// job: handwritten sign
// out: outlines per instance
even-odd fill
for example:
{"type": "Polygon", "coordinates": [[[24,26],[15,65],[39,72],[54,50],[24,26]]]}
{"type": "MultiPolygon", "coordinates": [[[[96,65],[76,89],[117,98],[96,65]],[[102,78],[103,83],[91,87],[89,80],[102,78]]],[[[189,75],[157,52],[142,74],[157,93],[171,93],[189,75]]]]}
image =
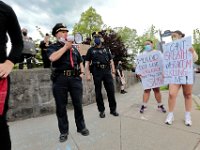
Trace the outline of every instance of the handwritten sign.
{"type": "Polygon", "coordinates": [[[137,65],[136,68],[136,73],[141,75],[142,84],[144,89],[149,89],[158,87],[162,86],[164,82],[162,73],[163,71],[163,60],[162,53],[159,51],[153,51],[151,52],[143,53],[138,56],[136,60],[137,65]]]}
{"type": "Polygon", "coordinates": [[[191,41],[191,37],[188,37],[178,40],[163,45],[164,64],[164,77],[165,75],[164,83],[167,84],[193,84],[193,60],[192,53],[188,49],[192,47],[191,41]]]}
{"type": "Polygon", "coordinates": [[[86,55],[87,52],[90,47],[90,45],[82,44],[73,44],[73,45],[77,50],[78,48],[79,53],[82,55],[86,55]]]}

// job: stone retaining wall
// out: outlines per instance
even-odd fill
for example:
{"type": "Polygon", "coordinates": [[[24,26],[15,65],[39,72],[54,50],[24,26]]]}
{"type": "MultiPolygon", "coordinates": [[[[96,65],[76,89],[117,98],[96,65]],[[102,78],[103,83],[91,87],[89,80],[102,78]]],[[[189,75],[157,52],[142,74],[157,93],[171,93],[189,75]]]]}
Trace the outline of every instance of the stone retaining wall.
{"type": "MultiPolygon", "coordinates": [[[[11,89],[9,103],[10,109],[8,113],[8,120],[13,121],[15,120],[28,118],[32,117],[36,117],[53,113],[55,112],[55,104],[54,99],[52,93],[52,89],[51,85],[50,76],[51,72],[50,69],[44,69],[40,68],[42,69],[19,70],[14,70],[11,74],[11,89]]],[[[86,105],[90,104],[95,102],[95,93],[94,88],[93,81],[89,82],[85,80],[85,77],[83,80],[83,104],[86,105]]],[[[125,72],[127,83],[126,87],[128,87],[133,84],[137,82],[137,81],[134,76],[134,72],[125,72]]],[[[119,92],[119,85],[115,83],[116,92],[119,92]]],[[[104,89],[102,90],[104,97],[105,98],[106,98],[106,94],[104,89]]],[[[71,106],[71,101],[69,96],[69,106],[71,106]]]]}

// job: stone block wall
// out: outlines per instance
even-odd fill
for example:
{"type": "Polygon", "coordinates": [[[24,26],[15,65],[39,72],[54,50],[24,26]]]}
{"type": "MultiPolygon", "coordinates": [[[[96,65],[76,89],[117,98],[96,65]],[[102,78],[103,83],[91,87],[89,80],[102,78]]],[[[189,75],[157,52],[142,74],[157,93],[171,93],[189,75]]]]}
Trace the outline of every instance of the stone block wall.
{"type": "MultiPolygon", "coordinates": [[[[14,70],[11,74],[11,85],[9,103],[10,109],[8,113],[8,120],[13,121],[15,120],[28,118],[32,117],[36,117],[53,113],[55,113],[55,102],[52,93],[52,83],[50,79],[51,70],[50,69],[46,69],[40,68],[42,69],[17,70],[14,70]]],[[[83,105],[87,105],[95,102],[95,93],[93,81],[89,82],[85,80],[85,76],[83,79],[83,105]]],[[[125,72],[127,81],[126,88],[130,86],[137,82],[137,81],[134,76],[134,72],[125,72]]],[[[119,91],[120,86],[115,82],[115,83],[116,92],[120,92],[119,91]]],[[[104,98],[106,98],[106,93],[104,88],[102,88],[102,90],[104,98]]],[[[69,107],[71,104],[70,95],[68,99],[69,103],[69,107]]]]}

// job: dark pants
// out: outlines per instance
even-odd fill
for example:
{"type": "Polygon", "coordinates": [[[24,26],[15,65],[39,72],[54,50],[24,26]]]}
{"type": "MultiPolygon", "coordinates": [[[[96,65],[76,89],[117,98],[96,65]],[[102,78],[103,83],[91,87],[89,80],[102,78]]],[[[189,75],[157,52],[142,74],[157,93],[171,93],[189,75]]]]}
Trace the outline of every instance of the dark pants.
{"type": "Polygon", "coordinates": [[[26,64],[28,69],[29,69],[33,68],[32,59],[33,55],[31,54],[22,54],[20,58],[19,69],[23,69],[24,65],[24,61],[26,58],[26,64]]]}
{"type": "Polygon", "coordinates": [[[63,134],[68,133],[69,127],[67,112],[66,108],[68,101],[68,92],[69,92],[72,99],[72,101],[74,108],[75,123],[76,123],[77,130],[81,130],[86,127],[85,126],[84,115],[83,117],[82,100],[83,90],[82,79],[79,77],[68,77],[64,75],[60,74],[61,75],[57,75],[56,79],[53,82],[53,94],[55,99],[56,105],[56,113],[58,121],[58,126],[61,134],[63,134]]]}
{"type": "Polygon", "coordinates": [[[97,105],[99,112],[101,112],[105,111],[105,108],[102,93],[102,82],[103,82],[105,89],[107,93],[108,100],[110,109],[111,112],[116,111],[116,104],[114,86],[112,74],[110,69],[106,69],[94,68],[93,73],[93,78],[95,86],[96,99],[97,105]]]}
{"type": "Polygon", "coordinates": [[[11,150],[11,141],[10,139],[9,128],[7,124],[6,115],[8,108],[8,102],[9,96],[10,84],[9,86],[10,82],[9,77],[8,78],[8,90],[5,103],[4,107],[4,111],[2,116],[0,116],[0,149],[5,150],[11,150]]]}
{"type": "Polygon", "coordinates": [[[42,53],[43,67],[46,68],[50,68],[50,65],[51,63],[46,53],[47,52],[43,50],[42,53]]]}

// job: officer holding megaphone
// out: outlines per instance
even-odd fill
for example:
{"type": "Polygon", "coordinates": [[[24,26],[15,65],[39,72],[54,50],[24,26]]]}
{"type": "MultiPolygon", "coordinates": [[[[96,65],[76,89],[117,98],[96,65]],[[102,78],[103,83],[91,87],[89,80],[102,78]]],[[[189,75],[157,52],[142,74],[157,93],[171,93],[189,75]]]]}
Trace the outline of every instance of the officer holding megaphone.
{"type": "Polygon", "coordinates": [[[48,47],[47,52],[49,58],[52,63],[52,67],[54,71],[52,72],[53,90],[53,95],[55,99],[56,105],[56,112],[60,134],[59,140],[62,142],[66,141],[68,136],[69,130],[68,119],[66,111],[68,92],[70,93],[72,101],[74,108],[74,112],[77,131],[78,132],[85,136],[89,135],[89,131],[86,127],[84,119],[83,111],[82,106],[83,91],[82,78],[84,74],[83,60],[80,54],[76,48],[71,45],[75,41],[75,37],[68,36],[68,31],[65,25],[61,23],[57,23],[52,30],[52,35],[57,38],[57,42],[53,44],[48,47]]]}

